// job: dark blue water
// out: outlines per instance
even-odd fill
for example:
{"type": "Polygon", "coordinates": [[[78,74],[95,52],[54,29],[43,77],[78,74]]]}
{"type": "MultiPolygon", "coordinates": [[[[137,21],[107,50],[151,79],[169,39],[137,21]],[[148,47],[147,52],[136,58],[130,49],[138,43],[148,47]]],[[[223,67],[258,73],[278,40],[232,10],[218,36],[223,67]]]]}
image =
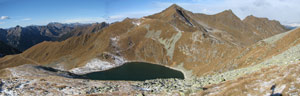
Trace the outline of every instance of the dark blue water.
{"type": "Polygon", "coordinates": [[[184,76],[182,72],[163,66],[155,64],[146,63],[140,62],[130,62],[118,67],[104,71],[95,72],[82,75],[85,79],[100,80],[117,80],[136,81],[142,81],[151,79],[164,78],[175,78],[184,79],[184,76]]]}

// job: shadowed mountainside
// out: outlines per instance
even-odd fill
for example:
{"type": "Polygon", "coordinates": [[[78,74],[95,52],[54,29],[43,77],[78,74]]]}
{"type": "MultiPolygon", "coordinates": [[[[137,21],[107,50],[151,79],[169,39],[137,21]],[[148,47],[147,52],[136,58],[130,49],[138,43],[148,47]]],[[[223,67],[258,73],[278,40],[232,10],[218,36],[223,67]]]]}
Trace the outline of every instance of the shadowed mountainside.
{"type": "Polygon", "coordinates": [[[0,29],[0,40],[7,44],[16,48],[21,51],[23,51],[41,42],[46,41],[53,41],[64,40],[68,38],[73,36],[77,36],[81,34],[91,33],[100,31],[103,28],[108,26],[108,24],[104,22],[99,24],[100,23],[90,24],[81,24],[77,23],[69,24],[65,24],[53,22],[45,26],[33,26],[35,25],[25,27],[17,26],[12,28],[6,29],[0,29]],[[86,31],[81,31],[84,30],[86,31]]]}
{"type": "Polygon", "coordinates": [[[6,55],[8,55],[17,54],[21,52],[16,49],[6,44],[1,41],[0,42],[0,57],[2,57],[6,55]]]}

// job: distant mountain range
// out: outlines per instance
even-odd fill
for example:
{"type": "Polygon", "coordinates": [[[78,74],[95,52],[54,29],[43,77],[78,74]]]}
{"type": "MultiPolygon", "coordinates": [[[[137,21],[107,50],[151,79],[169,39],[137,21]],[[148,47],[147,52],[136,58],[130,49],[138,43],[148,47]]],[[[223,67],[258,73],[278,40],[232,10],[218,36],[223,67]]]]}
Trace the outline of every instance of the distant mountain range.
{"type": "MultiPolygon", "coordinates": [[[[2,29],[1,35],[5,42],[19,49],[26,50],[19,54],[7,56],[0,58],[0,76],[8,78],[3,85],[4,93],[12,93],[31,92],[32,86],[37,89],[42,89],[47,91],[37,91],[47,95],[52,94],[65,95],[100,95],[89,92],[100,93],[104,95],[124,94],[141,93],[140,95],[193,95],[200,96],[204,95],[211,96],[219,95],[238,96],[243,96],[255,94],[255,96],[278,94],[286,95],[292,92],[299,92],[296,82],[300,80],[294,77],[299,77],[299,73],[300,51],[300,28],[291,30],[282,25],[277,21],[251,15],[242,20],[235,15],[230,9],[216,14],[210,15],[199,13],[193,13],[175,4],[160,12],[152,15],[134,19],[127,18],[120,22],[117,22],[109,25],[105,23],[75,26],[56,24],[49,24],[46,26],[31,26],[23,28],[18,26],[10,29],[2,29]],[[129,62],[141,62],[157,64],[163,66],[182,72],[185,80],[171,79],[157,79],[138,82],[130,81],[102,81],[70,79],[63,78],[71,75],[81,75],[95,72],[106,71],[122,66],[129,62]],[[20,82],[26,86],[15,88],[11,88],[7,82],[20,82]],[[57,85],[57,83],[67,85],[62,87],[57,85]],[[34,66],[47,66],[38,69],[34,66]],[[271,93],[272,87],[277,89],[271,93]],[[290,64],[295,64],[294,66],[286,67],[290,64]],[[52,84],[45,84],[52,81],[52,84]],[[60,89],[67,92],[63,93],[60,89]],[[11,79],[15,77],[18,79],[11,79]]],[[[13,83],[12,86],[20,86],[20,83],[13,83]]],[[[133,69],[138,67],[131,67],[127,70],[133,69]]]]}
{"type": "MultiPolygon", "coordinates": [[[[0,65],[4,68],[4,66],[14,66],[29,63],[38,63],[38,65],[45,65],[65,70],[83,73],[103,69],[101,68],[91,68],[89,64],[95,64],[93,62],[107,62],[113,66],[117,66],[125,62],[134,61],[150,62],[170,66],[178,66],[183,63],[186,70],[192,70],[194,75],[199,75],[206,74],[215,70],[230,70],[233,68],[237,68],[242,65],[234,65],[244,62],[237,57],[243,53],[244,49],[261,40],[280,33],[288,31],[286,28],[277,21],[264,18],[260,18],[253,16],[249,16],[242,20],[235,15],[231,10],[226,10],[214,15],[209,15],[197,13],[193,13],[182,8],[176,5],[173,5],[159,13],[141,18],[142,19],[132,19],[128,18],[120,22],[115,23],[94,34],[87,34],[69,38],[61,42],[45,42],[35,45],[14,58],[5,58],[0,59],[0,65]],[[29,60],[20,59],[20,55],[28,59],[29,60]],[[222,66],[217,66],[218,64],[222,64],[222,66]],[[15,62],[8,62],[10,61],[17,61],[15,62]],[[212,66],[216,67],[208,68],[212,66]]],[[[68,30],[66,31],[37,31],[36,33],[38,38],[42,34],[48,40],[52,40],[62,36],[62,33],[72,35],[67,35],[67,37],[84,33],[93,32],[102,28],[102,26],[107,24],[96,24],[100,27],[89,26],[87,29],[79,27],[73,29],[77,31],[71,31],[70,27],[56,27],[50,24],[43,29],[47,30],[54,29],[68,30]]],[[[23,28],[17,27],[9,30],[26,30],[23,28]]],[[[20,39],[21,43],[12,43],[15,44],[20,44],[27,43],[20,39]]],[[[36,35],[30,33],[27,37],[31,36],[31,37],[36,35]]],[[[20,33],[20,31],[15,32],[20,33]]],[[[29,44],[34,45],[34,43],[29,44]]]]}
{"type": "Polygon", "coordinates": [[[286,29],[290,29],[290,30],[298,28],[300,26],[294,26],[284,25],[286,29]]]}
{"type": "Polygon", "coordinates": [[[36,26],[34,25],[25,27],[17,26],[12,28],[6,29],[0,29],[0,41],[2,41],[7,44],[18,49],[18,50],[23,51],[29,48],[34,45],[44,41],[59,41],[64,40],[72,36],[77,36],[81,34],[98,32],[101,29],[108,26],[108,24],[104,22],[103,23],[85,24],[76,23],[70,24],[65,24],[54,22],[52,23],[47,24],[49,25],[41,26],[36,26]]]}

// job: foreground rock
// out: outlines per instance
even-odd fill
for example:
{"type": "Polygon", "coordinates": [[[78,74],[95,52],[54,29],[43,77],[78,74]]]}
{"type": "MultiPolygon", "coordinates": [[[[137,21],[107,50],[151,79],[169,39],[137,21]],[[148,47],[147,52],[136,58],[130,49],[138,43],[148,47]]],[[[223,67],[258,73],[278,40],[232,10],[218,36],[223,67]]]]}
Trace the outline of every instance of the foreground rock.
{"type": "MultiPolygon", "coordinates": [[[[16,75],[9,77],[1,77],[0,88],[0,94],[3,95],[42,95],[46,96],[61,95],[86,95],[90,94],[97,95],[162,95],[193,95],[197,96],[202,95],[215,96],[227,94],[228,95],[270,95],[271,93],[270,89],[272,85],[276,85],[278,87],[274,91],[279,94],[285,94],[293,96],[297,96],[300,92],[299,88],[300,84],[299,80],[300,76],[299,72],[300,68],[300,63],[296,63],[300,61],[300,60],[296,60],[295,62],[269,65],[270,66],[257,67],[257,71],[250,71],[254,68],[249,67],[243,69],[244,71],[234,70],[227,72],[236,74],[227,74],[225,73],[205,76],[198,78],[192,78],[183,80],[179,79],[157,79],[142,81],[100,81],[92,80],[76,79],[72,79],[70,75],[60,75],[65,72],[58,71],[58,73],[52,72],[48,72],[44,70],[37,69],[31,72],[36,72],[40,74],[30,73],[31,71],[27,71],[28,73],[24,73],[20,71],[23,75],[16,75]]],[[[22,67],[31,67],[29,65],[28,65],[22,67]]]]}

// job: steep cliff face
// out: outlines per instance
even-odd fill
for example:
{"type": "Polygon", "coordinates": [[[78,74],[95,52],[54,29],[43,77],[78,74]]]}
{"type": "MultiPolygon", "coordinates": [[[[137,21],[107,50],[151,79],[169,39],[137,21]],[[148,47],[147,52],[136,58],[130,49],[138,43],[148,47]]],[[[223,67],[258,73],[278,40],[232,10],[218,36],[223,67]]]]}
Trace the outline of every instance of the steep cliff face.
{"type": "MultiPolygon", "coordinates": [[[[94,71],[99,71],[104,69],[121,65],[127,62],[137,61],[144,62],[150,62],[167,66],[183,71],[186,77],[199,76],[223,72],[247,66],[256,62],[247,62],[246,64],[243,62],[244,58],[248,58],[252,54],[243,55],[248,52],[248,47],[258,41],[269,36],[258,36],[247,24],[242,21],[229,10],[213,15],[195,14],[184,9],[176,5],[173,5],[161,12],[156,14],[138,19],[130,19],[128,18],[123,21],[112,24],[108,27],[103,29],[101,32],[88,34],[70,38],[61,42],[45,42],[38,44],[18,55],[6,57],[0,59],[0,68],[4,68],[11,67],[28,63],[40,65],[44,65],[64,70],[68,70],[74,73],[82,74],[94,71]]],[[[280,30],[277,32],[283,32],[286,30],[280,30]]]]}

